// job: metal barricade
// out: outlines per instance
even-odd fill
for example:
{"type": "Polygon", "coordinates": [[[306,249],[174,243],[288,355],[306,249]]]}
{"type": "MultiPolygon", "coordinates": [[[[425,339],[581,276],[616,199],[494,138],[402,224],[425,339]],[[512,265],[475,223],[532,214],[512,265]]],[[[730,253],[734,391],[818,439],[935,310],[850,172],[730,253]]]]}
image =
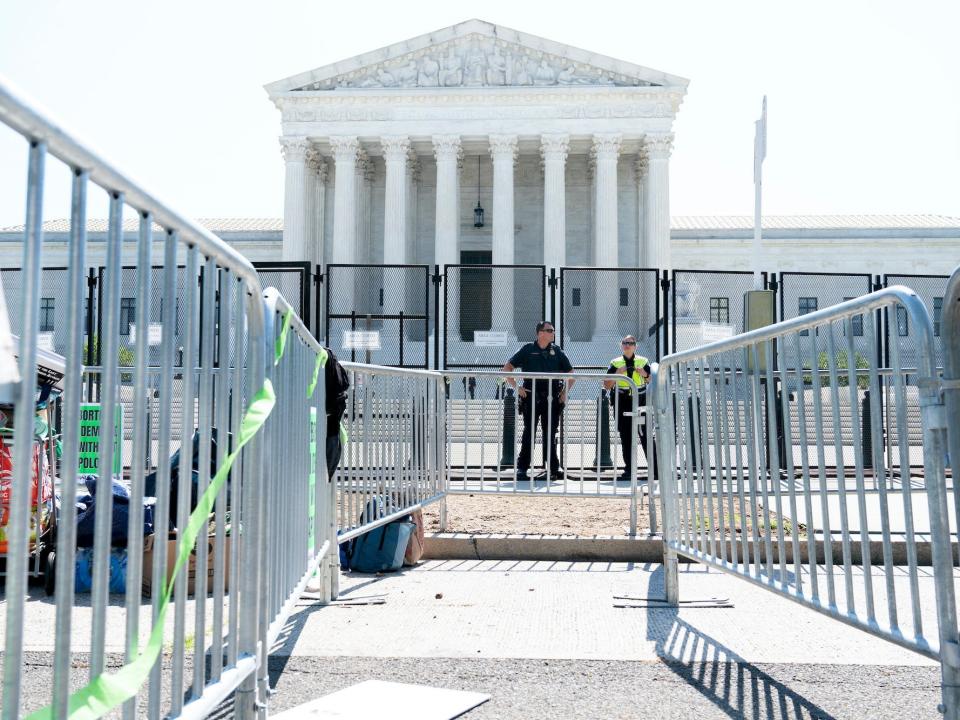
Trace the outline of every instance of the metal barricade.
{"type": "MultiPolygon", "coordinates": [[[[678,556],[684,556],[741,577],[834,618],[942,662],[943,694],[947,717],[960,717],[960,666],[944,462],[946,427],[943,401],[935,366],[932,322],[919,297],[907,288],[896,286],[758,330],[663,358],[654,379],[660,454],[667,602],[679,601],[678,556]],[[866,417],[861,411],[864,393],[880,397],[881,367],[876,310],[903,308],[914,329],[919,364],[916,382],[923,434],[923,472],[901,463],[901,476],[892,478],[882,450],[880,403],[869,404],[866,417]],[[918,565],[928,551],[933,567],[937,612],[924,611],[918,565]],[[865,447],[862,429],[870,425],[870,448],[865,447]],[[863,341],[852,329],[862,323],[863,341]]],[[[900,366],[899,344],[890,346],[893,404],[901,453],[906,453],[906,384],[900,366]]]]}
{"type": "Polygon", "coordinates": [[[269,695],[267,657],[308,582],[317,588],[322,602],[336,597],[338,586],[338,559],[334,508],[336,501],[334,485],[328,481],[324,445],[326,430],[324,365],[327,351],[317,342],[291,306],[274,288],[265,291],[266,336],[271,339],[273,363],[268,363],[267,375],[275,389],[278,411],[271,414],[264,426],[262,500],[257,509],[266,540],[260,546],[262,580],[259,587],[260,599],[258,695],[262,704],[269,695]]]}
{"type": "MultiPolygon", "coordinates": [[[[442,376],[434,371],[405,369],[343,362],[351,380],[343,426],[348,439],[336,475],[339,542],[344,543],[375,528],[401,518],[412,511],[443,499],[445,490],[443,454],[444,436],[442,376]]],[[[441,525],[446,517],[441,509],[441,525]]]]}
{"type": "MultiPolygon", "coordinates": [[[[616,376],[630,385],[629,391],[617,392],[611,375],[597,372],[550,373],[511,373],[509,384],[501,371],[447,371],[443,374],[445,391],[446,445],[445,460],[448,494],[497,494],[630,499],[630,534],[637,534],[637,504],[643,500],[644,488],[638,479],[638,438],[642,435],[647,441],[642,458],[654,457],[654,436],[645,426],[652,413],[632,379],[616,376]],[[526,380],[530,386],[523,399],[514,387],[526,380]],[[560,401],[559,391],[564,384],[570,384],[564,403],[560,401]],[[620,469],[620,456],[634,460],[620,469]]],[[[651,505],[651,527],[656,528],[656,509],[651,505]]],[[[650,463],[642,466],[647,480],[650,463]]]]}
{"type": "Polygon", "coordinates": [[[8,505],[2,716],[15,719],[30,711],[40,696],[23,693],[24,643],[28,638],[53,637],[50,717],[63,717],[78,704],[99,715],[121,708],[124,717],[202,717],[234,691],[237,717],[252,717],[257,703],[255,676],[263,635],[261,594],[265,592],[263,566],[273,529],[263,508],[266,499],[259,422],[273,408],[265,364],[264,305],[256,271],[237,251],[164,205],[38,113],[0,81],[0,119],[29,143],[22,295],[23,321],[19,349],[20,382],[15,399],[12,485],[8,505]],[[65,164],[72,177],[71,219],[62,426],[63,453],[57,464],[61,509],[55,553],[46,558],[48,570],[55,571],[54,622],[27,583],[31,474],[43,244],[42,221],[46,164],[51,157],[65,164]],[[77,498],[81,477],[81,414],[86,276],[86,216],[91,185],[106,192],[110,207],[99,341],[103,365],[95,370],[100,380],[95,469],[85,468],[97,485],[92,547],[77,549],[77,498]],[[135,324],[144,331],[157,316],[163,328],[157,364],[148,370],[149,342],[136,342],[132,366],[120,368],[122,219],[125,209],[138,215],[135,324]],[[129,472],[115,480],[129,492],[128,503],[113,502],[114,413],[124,395],[132,395],[134,407],[129,472]],[[128,504],[125,576],[116,572],[113,521],[120,504],[128,504]],[[156,407],[159,461],[155,473],[147,474],[147,402],[156,407]],[[163,234],[162,293],[151,292],[154,222],[163,234]],[[152,519],[158,534],[145,538],[144,499],[148,485],[156,498],[152,519]],[[75,584],[86,579],[91,586],[90,604],[75,604],[75,584]],[[122,609],[111,606],[110,590],[117,581],[125,585],[122,609]],[[201,272],[220,283],[186,282],[178,294],[177,274],[198,278],[201,272]],[[179,354],[172,326],[178,297],[181,305],[179,354]],[[141,593],[145,587],[153,609],[141,614],[141,593]],[[80,554],[88,558],[89,578],[76,569],[80,554]],[[180,568],[170,596],[167,584],[177,559],[180,568]],[[125,663],[124,669],[107,677],[106,666],[125,663]],[[176,446],[181,461],[174,465],[166,455],[176,446]],[[174,405],[175,385],[182,387],[182,404],[174,405]],[[201,537],[190,554],[190,535],[201,537]],[[169,526],[180,528],[168,542],[169,526]],[[195,455],[193,473],[184,466],[195,455]],[[71,696],[71,687],[90,683],[71,696]],[[181,414],[178,428],[172,414],[181,414]]]}

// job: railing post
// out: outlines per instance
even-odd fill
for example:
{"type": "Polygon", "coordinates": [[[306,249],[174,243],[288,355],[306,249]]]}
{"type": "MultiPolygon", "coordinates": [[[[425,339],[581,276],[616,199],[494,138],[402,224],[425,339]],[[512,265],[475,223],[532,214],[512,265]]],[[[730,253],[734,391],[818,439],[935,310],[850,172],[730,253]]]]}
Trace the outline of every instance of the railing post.
{"type": "Polygon", "coordinates": [[[504,382],[501,387],[503,403],[502,444],[502,452],[500,463],[500,468],[511,467],[515,464],[515,451],[516,429],[515,420],[516,398],[512,388],[504,382]]]}
{"type": "MultiPolygon", "coordinates": [[[[944,428],[944,447],[926,448],[927,432],[926,422],[928,408],[922,407],[924,414],[924,449],[926,474],[927,456],[940,451],[948,457],[955,484],[960,470],[960,265],[952,274],[945,291],[941,319],[944,365],[941,386],[943,400],[944,428]]],[[[957,627],[952,570],[953,560],[951,537],[947,523],[940,533],[942,547],[938,565],[943,571],[942,581],[937,583],[939,624],[941,645],[942,713],[949,720],[960,720],[960,646],[957,642],[957,627]]],[[[946,508],[947,502],[944,472],[939,495],[942,519],[947,520],[946,508]]],[[[930,497],[932,515],[934,498],[930,497]]],[[[958,489],[954,486],[955,496],[958,489]]]]}
{"type": "MultiPolygon", "coordinates": [[[[676,542],[679,537],[677,525],[676,500],[676,480],[674,419],[671,411],[673,407],[673,396],[660,387],[663,380],[659,368],[654,368],[649,381],[650,387],[648,391],[653,400],[656,416],[658,441],[655,449],[659,453],[658,466],[658,480],[660,488],[662,522],[663,526],[663,558],[665,599],[668,605],[677,606],[679,601],[679,587],[678,556],[676,550],[670,547],[670,542],[676,542]]],[[[651,495],[651,505],[655,501],[651,495]]]]}
{"type": "Polygon", "coordinates": [[[607,391],[603,390],[597,401],[598,425],[598,441],[597,454],[592,465],[601,469],[609,469],[616,466],[611,458],[610,445],[610,431],[609,412],[607,408],[608,396],[607,391]]]}

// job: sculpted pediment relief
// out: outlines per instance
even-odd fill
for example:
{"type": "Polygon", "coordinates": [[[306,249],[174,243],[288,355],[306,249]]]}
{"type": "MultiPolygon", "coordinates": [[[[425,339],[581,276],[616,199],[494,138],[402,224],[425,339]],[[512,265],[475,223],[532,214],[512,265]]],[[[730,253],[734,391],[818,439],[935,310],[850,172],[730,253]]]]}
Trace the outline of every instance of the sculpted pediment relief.
{"type": "Polygon", "coordinates": [[[479,34],[470,34],[324,79],[311,81],[292,91],[333,91],[339,89],[442,88],[588,86],[617,86],[624,87],[657,86],[661,84],[614,72],[558,54],[479,34]]]}

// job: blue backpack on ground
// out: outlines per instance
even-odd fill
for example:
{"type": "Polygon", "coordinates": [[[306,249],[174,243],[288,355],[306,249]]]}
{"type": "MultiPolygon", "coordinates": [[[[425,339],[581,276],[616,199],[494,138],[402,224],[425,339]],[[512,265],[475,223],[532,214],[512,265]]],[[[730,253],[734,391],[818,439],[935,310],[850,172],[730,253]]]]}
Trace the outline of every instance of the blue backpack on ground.
{"type": "Polygon", "coordinates": [[[361,573],[373,573],[399,570],[403,564],[406,549],[415,527],[411,521],[396,521],[372,530],[354,540],[350,557],[350,569],[361,573]]]}

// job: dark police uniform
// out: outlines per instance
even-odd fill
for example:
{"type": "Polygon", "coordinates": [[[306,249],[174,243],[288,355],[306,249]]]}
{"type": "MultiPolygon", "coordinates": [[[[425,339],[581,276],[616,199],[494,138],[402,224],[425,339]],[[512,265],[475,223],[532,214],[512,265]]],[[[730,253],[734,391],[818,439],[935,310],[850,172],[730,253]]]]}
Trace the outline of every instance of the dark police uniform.
{"type": "MultiPolygon", "coordinates": [[[[617,427],[621,442],[621,446],[625,464],[624,477],[629,478],[633,466],[631,434],[632,418],[628,413],[632,411],[631,394],[631,384],[624,379],[618,379],[615,387],[611,389],[611,402],[614,406],[617,416],[617,427]]],[[[622,355],[612,359],[606,373],[617,374],[619,369],[626,367],[628,375],[638,387],[638,410],[646,404],[646,379],[638,372],[641,368],[649,375],[651,370],[647,358],[637,355],[629,359],[622,355]]],[[[647,414],[637,418],[637,425],[641,442],[640,446],[646,456],[647,451],[648,423],[647,414]]],[[[655,442],[652,449],[653,459],[648,458],[648,467],[652,468],[652,477],[657,478],[657,468],[656,447],[655,442]]]]}
{"type": "MultiPolygon", "coordinates": [[[[530,378],[524,378],[523,387],[527,392],[527,398],[519,398],[519,410],[523,419],[523,430],[520,451],[517,460],[518,472],[526,472],[531,465],[532,441],[536,425],[540,425],[543,444],[543,459],[550,457],[549,476],[559,473],[560,464],[557,454],[556,435],[563,407],[559,398],[566,384],[565,380],[540,380],[535,382],[530,378]]],[[[543,349],[534,341],[521,347],[509,360],[510,365],[525,372],[536,372],[553,373],[572,372],[572,366],[567,356],[556,344],[552,343],[543,349]]]]}

